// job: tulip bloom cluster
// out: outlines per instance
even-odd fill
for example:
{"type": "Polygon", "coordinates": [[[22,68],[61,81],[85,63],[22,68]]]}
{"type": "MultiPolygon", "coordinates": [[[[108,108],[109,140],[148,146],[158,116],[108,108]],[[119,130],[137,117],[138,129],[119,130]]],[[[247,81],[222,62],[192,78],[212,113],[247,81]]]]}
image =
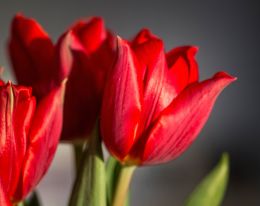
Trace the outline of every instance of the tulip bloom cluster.
{"type": "MultiPolygon", "coordinates": [[[[34,189],[47,170],[54,156],[59,140],[79,144],[90,144],[84,150],[92,152],[82,152],[82,172],[92,166],[91,174],[94,178],[90,182],[96,180],[93,170],[98,174],[102,174],[102,167],[97,167],[92,161],[101,161],[95,159],[100,149],[94,150],[102,144],[98,141],[100,136],[108,150],[122,168],[136,166],[160,164],[173,160],[186,150],[196,138],[206,122],[218,96],[224,88],[236,79],[225,72],[219,72],[209,79],[199,82],[199,71],[195,56],[197,48],[193,46],[178,47],[166,52],[162,40],[147,29],[143,29],[131,40],[125,40],[116,36],[105,27],[103,19],[99,17],[79,20],[60,36],[56,45],[36,21],[18,14],[13,19],[8,47],[11,64],[19,85],[14,85],[10,82],[0,82],[0,108],[1,112],[0,143],[0,206],[14,205],[25,198],[34,189]],[[98,135],[100,128],[100,135],[93,136],[93,131],[97,130],[98,135]]],[[[119,199],[120,189],[129,187],[120,187],[122,179],[119,174],[119,187],[115,186],[114,192],[107,205],[120,206],[124,203],[124,195],[119,199]]],[[[80,171],[70,205],[81,205],[77,203],[83,178],[80,171]]],[[[100,203],[95,200],[89,205],[94,206],[104,206],[106,201],[100,203]]],[[[100,188],[90,193],[92,198],[100,192],[100,188]]]]}

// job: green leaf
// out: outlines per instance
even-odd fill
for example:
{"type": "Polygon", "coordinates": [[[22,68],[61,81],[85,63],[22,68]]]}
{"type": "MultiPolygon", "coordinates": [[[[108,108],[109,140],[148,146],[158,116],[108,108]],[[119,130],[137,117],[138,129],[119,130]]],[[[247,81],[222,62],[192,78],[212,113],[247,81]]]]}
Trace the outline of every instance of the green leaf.
{"type": "Polygon", "coordinates": [[[106,190],[105,171],[105,167],[102,150],[101,143],[98,132],[98,125],[95,130],[91,136],[87,145],[84,149],[80,166],[71,196],[69,206],[106,206],[106,190]]]}
{"type": "Polygon", "coordinates": [[[188,199],[187,203],[186,201],[186,206],[220,206],[222,202],[226,189],[228,181],[229,171],[229,158],[228,154],[223,154],[221,159],[216,167],[211,171],[209,175],[204,178],[203,180],[197,187],[188,199]]]}
{"type": "MultiPolygon", "coordinates": [[[[115,190],[118,182],[121,169],[122,166],[121,165],[116,159],[111,156],[110,156],[107,162],[106,171],[107,189],[107,202],[108,206],[111,206],[113,201],[113,198],[115,194],[115,190]]],[[[124,206],[129,206],[130,204],[130,197],[129,190],[128,192],[125,204],[124,206]]]]}
{"type": "Polygon", "coordinates": [[[36,191],[34,191],[30,197],[26,199],[24,205],[27,206],[39,206],[41,205],[38,195],[36,191]]]}

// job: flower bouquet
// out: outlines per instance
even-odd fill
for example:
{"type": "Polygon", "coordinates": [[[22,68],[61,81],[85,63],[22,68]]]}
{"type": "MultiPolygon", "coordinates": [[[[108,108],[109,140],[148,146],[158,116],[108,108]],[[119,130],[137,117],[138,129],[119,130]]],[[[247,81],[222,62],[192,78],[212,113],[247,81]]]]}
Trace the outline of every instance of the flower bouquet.
{"type": "MultiPolygon", "coordinates": [[[[129,206],[129,188],[133,173],[140,167],[159,165],[174,160],[190,146],[206,123],[217,98],[224,88],[237,79],[224,72],[218,72],[209,79],[200,81],[198,65],[195,58],[198,48],[193,46],[181,46],[165,52],[163,41],[148,29],[143,29],[132,39],[123,39],[106,28],[103,19],[99,17],[78,20],[63,33],[55,44],[41,26],[33,19],[17,14],[12,20],[8,49],[11,64],[18,83],[0,81],[0,108],[1,112],[0,143],[0,206],[37,206],[41,205],[35,188],[47,172],[59,143],[64,142],[71,144],[75,152],[75,169],[77,174],[68,206],[129,206]],[[110,155],[106,159],[103,155],[104,145],[110,155]]],[[[229,167],[229,159],[227,154],[223,154],[219,163],[198,186],[183,205],[190,206],[217,206],[221,204],[227,184],[229,167]]]]}

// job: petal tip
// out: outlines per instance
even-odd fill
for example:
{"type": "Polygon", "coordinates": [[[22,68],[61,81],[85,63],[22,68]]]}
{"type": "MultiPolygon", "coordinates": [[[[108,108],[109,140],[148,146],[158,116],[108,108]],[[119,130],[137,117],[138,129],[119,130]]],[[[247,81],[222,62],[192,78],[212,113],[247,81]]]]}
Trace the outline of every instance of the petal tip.
{"type": "Polygon", "coordinates": [[[199,46],[192,46],[191,48],[194,53],[196,54],[199,50],[199,46]]]}
{"type": "Polygon", "coordinates": [[[17,12],[14,17],[13,19],[24,19],[25,18],[23,13],[21,12],[17,12]]]}
{"type": "Polygon", "coordinates": [[[217,73],[213,76],[216,78],[219,78],[229,80],[227,81],[232,82],[237,80],[237,77],[235,77],[223,71],[217,73]]]}
{"type": "Polygon", "coordinates": [[[117,46],[118,48],[125,47],[129,47],[128,42],[122,38],[118,35],[117,36],[117,46]]]}
{"type": "Polygon", "coordinates": [[[12,81],[10,80],[8,80],[6,84],[6,85],[11,86],[12,85],[12,81]]]}
{"type": "Polygon", "coordinates": [[[90,21],[94,23],[99,24],[103,26],[104,25],[104,21],[102,17],[98,16],[92,16],[94,17],[90,18],[90,21]]]}
{"type": "Polygon", "coordinates": [[[198,46],[189,46],[188,51],[187,51],[191,56],[195,56],[198,52],[199,48],[198,46]]]}
{"type": "Polygon", "coordinates": [[[116,36],[118,41],[122,41],[122,40],[121,36],[118,35],[116,36]]]}

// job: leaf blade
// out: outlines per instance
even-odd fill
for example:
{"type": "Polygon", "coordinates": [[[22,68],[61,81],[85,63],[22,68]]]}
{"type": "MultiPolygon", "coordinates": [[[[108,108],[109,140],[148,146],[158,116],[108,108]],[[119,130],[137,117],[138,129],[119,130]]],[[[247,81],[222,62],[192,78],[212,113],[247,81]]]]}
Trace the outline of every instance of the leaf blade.
{"type": "Polygon", "coordinates": [[[186,203],[185,206],[220,206],[224,197],[228,181],[229,171],[229,157],[227,153],[224,153],[221,158],[221,159],[217,165],[202,181],[191,194],[186,203]]]}

